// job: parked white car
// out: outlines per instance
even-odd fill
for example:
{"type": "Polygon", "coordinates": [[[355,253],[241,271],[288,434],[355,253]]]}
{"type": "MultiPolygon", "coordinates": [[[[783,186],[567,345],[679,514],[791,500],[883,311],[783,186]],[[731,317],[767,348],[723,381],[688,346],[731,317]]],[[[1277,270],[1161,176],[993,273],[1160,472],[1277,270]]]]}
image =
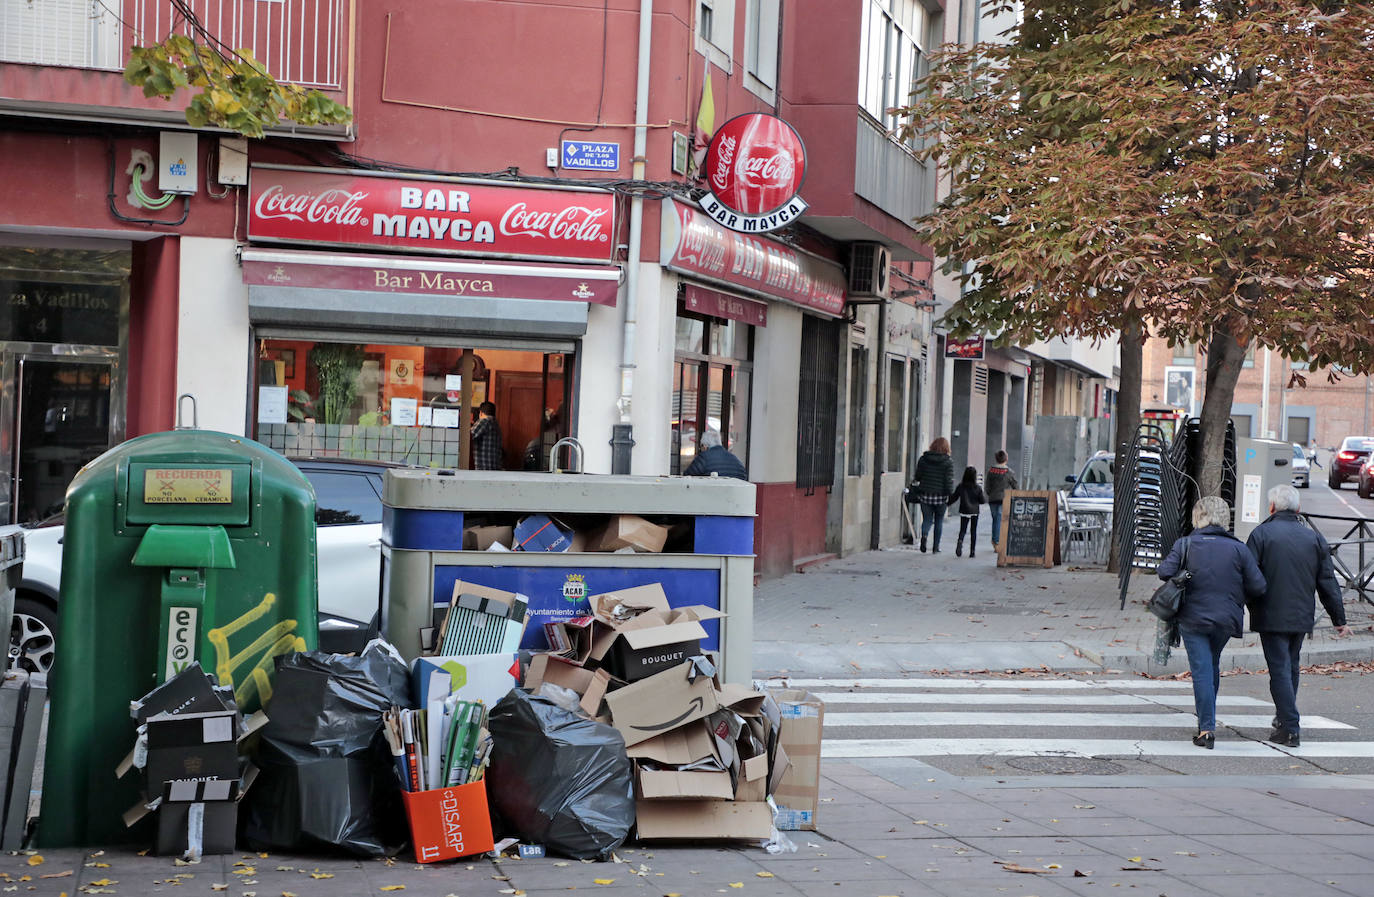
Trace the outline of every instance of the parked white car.
{"type": "Polygon", "coordinates": [[[1299,444],[1293,442],[1292,477],[1292,485],[1297,488],[1308,488],[1310,484],[1310,462],[1308,454],[1299,444]]]}
{"type": "Polygon", "coordinates": [[[1068,490],[1067,504],[1069,511],[1105,511],[1110,519],[1113,510],[1114,494],[1115,456],[1113,452],[1099,451],[1089,458],[1077,476],[1066,477],[1068,483],[1072,484],[1068,490]]]}
{"type": "MultiPolygon", "coordinates": [[[[391,465],[379,462],[321,459],[293,460],[316,488],[317,547],[320,643],[323,650],[348,651],[360,649],[376,625],[380,603],[381,536],[383,473],[391,465]]],[[[17,588],[9,651],[11,662],[31,671],[50,671],[55,654],[62,555],[63,528],[60,517],[25,532],[25,557],[20,584],[17,588]]]]}

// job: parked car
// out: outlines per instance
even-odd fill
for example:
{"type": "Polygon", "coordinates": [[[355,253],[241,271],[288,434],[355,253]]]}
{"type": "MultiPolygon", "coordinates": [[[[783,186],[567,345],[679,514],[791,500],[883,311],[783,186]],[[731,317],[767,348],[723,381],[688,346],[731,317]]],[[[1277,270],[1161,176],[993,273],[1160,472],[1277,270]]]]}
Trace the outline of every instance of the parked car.
{"type": "Polygon", "coordinates": [[[1357,482],[1357,491],[1361,498],[1374,498],[1374,461],[1374,454],[1371,454],[1360,466],[1357,482]]]}
{"type": "Polygon", "coordinates": [[[1374,437],[1357,437],[1351,436],[1345,438],[1337,450],[1332,456],[1329,463],[1328,484],[1331,489],[1339,489],[1344,482],[1351,480],[1358,481],[1361,469],[1374,447],[1374,437]]]}
{"type": "MultiPolygon", "coordinates": [[[[360,649],[375,628],[379,612],[383,475],[386,468],[400,466],[383,462],[323,459],[292,459],[314,486],[316,495],[317,551],[320,643],[324,650],[349,651],[360,649]]],[[[16,593],[9,651],[11,662],[31,671],[50,671],[55,655],[58,601],[62,558],[63,518],[59,515],[26,531],[24,568],[16,593]]]]}
{"type": "Polygon", "coordinates": [[[1307,454],[1299,444],[1293,442],[1292,479],[1292,485],[1297,488],[1308,488],[1310,484],[1310,462],[1307,454]]]}
{"type": "Polygon", "coordinates": [[[1104,510],[1109,513],[1113,510],[1114,492],[1115,456],[1113,452],[1099,451],[1089,458],[1077,476],[1066,476],[1066,482],[1072,484],[1068,491],[1067,504],[1070,511],[1089,510],[1104,510]]]}

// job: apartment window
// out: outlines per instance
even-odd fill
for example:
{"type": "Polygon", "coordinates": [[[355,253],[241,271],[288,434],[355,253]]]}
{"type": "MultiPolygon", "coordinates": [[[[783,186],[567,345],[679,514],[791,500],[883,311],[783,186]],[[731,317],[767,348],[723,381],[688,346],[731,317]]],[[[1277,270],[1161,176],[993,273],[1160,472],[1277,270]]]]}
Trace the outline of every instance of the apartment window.
{"type": "Polygon", "coordinates": [[[696,50],[705,55],[715,64],[729,72],[733,48],[735,0],[698,0],[697,7],[696,50]]]}
{"type": "Polygon", "coordinates": [[[797,487],[809,490],[819,486],[829,487],[834,484],[840,344],[840,324],[808,315],[803,318],[800,352],[797,437],[797,487]]]}
{"type": "Polygon", "coordinates": [[[849,424],[847,440],[848,450],[847,473],[851,476],[862,476],[866,471],[869,430],[867,420],[868,349],[857,345],[851,347],[849,374],[849,424]]]}
{"type": "Polygon", "coordinates": [[[771,92],[776,86],[777,78],[780,0],[748,0],[746,12],[746,28],[745,61],[747,73],[762,87],[771,92]]]}
{"type": "Polygon", "coordinates": [[[903,413],[905,405],[906,361],[898,358],[889,358],[886,413],[887,442],[885,456],[885,470],[889,472],[898,472],[903,470],[902,446],[903,440],[903,413]]]}
{"type": "Polygon", "coordinates": [[[899,123],[897,116],[889,113],[890,109],[908,104],[916,81],[926,73],[927,65],[924,50],[924,37],[928,28],[927,15],[918,0],[865,0],[861,31],[859,105],[891,132],[899,123]]]}
{"type": "Polygon", "coordinates": [[[1174,365],[1194,365],[1197,353],[1197,344],[1192,342],[1185,342],[1187,343],[1175,344],[1172,347],[1174,365]]]}
{"type": "Polygon", "coordinates": [[[1242,364],[1242,368],[1254,368],[1257,349],[1256,345],[1252,340],[1247,347],[1242,364]]]}

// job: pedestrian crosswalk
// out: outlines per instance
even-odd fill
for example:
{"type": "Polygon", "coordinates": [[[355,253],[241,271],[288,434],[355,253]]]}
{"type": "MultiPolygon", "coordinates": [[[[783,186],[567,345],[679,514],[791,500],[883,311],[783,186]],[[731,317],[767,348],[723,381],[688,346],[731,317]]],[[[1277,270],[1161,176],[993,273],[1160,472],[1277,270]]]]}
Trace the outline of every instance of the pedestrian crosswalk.
{"type": "Polygon", "coordinates": [[[1300,748],[1281,748],[1261,740],[1269,729],[1274,710],[1267,700],[1245,695],[1219,695],[1217,711],[1219,732],[1247,733],[1218,739],[1214,751],[1201,752],[1187,738],[1196,728],[1190,682],[1133,678],[1073,678],[1017,679],[928,677],[924,678],[793,678],[788,685],[813,691],[825,701],[823,757],[839,759],[962,756],[1043,757],[1197,757],[1201,758],[1374,757],[1374,741],[1343,740],[1356,732],[1354,726],[1318,714],[1303,715],[1303,732],[1312,734],[1300,748]]]}

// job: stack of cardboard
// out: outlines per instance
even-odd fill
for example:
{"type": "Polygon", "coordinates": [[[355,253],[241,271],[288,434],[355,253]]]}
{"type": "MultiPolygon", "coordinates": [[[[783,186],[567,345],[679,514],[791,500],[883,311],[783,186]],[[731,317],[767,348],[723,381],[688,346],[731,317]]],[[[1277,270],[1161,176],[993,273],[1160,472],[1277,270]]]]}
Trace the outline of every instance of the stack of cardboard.
{"type": "Polygon", "coordinates": [[[663,552],[673,531],[670,527],[655,523],[637,515],[613,515],[603,523],[596,522],[577,529],[558,519],[544,514],[532,514],[518,519],[511,525],[477,525],[465,527],[463,535],[463,549],[469,551],[617,552],[658,553],[663,552]]]}
{"type": "Polygon", "coordinates": [[[707,633],[701,623],[724,615],[706,606],[671,608],[661,585],[653,584],[590,597],[592,619],[549,624],[561,628],[554,650],[534,657],[525,678],[525,688],[538,694],[552,684],[575,693],[582,711],[615,727],[622,735],[635,768],[637,829],[640,839],[767,839],[772,834],[774,815],[768,799],[782,782],[790,762],[782,740],[782,713],[767,693],[718,681],[713,660],[700,650],[707,633]]]}
{"type": "Polygon", "coordinates": [[[157,847],[158,854],[181,854],[195,861],[202,856],[234,852],[238,803],[258,773],[244,755],[249,737],[268,722],[262,710],[245,720],[237,709],[231,688],[221,687],[194,662],[188,668],[130,705],[131,715],[138,725],[138,742],[115,772],[121,778],[136,768],[142,771],[144,797],[123,816],[128,827],[152,812],[158,812],[157,847]]]}

